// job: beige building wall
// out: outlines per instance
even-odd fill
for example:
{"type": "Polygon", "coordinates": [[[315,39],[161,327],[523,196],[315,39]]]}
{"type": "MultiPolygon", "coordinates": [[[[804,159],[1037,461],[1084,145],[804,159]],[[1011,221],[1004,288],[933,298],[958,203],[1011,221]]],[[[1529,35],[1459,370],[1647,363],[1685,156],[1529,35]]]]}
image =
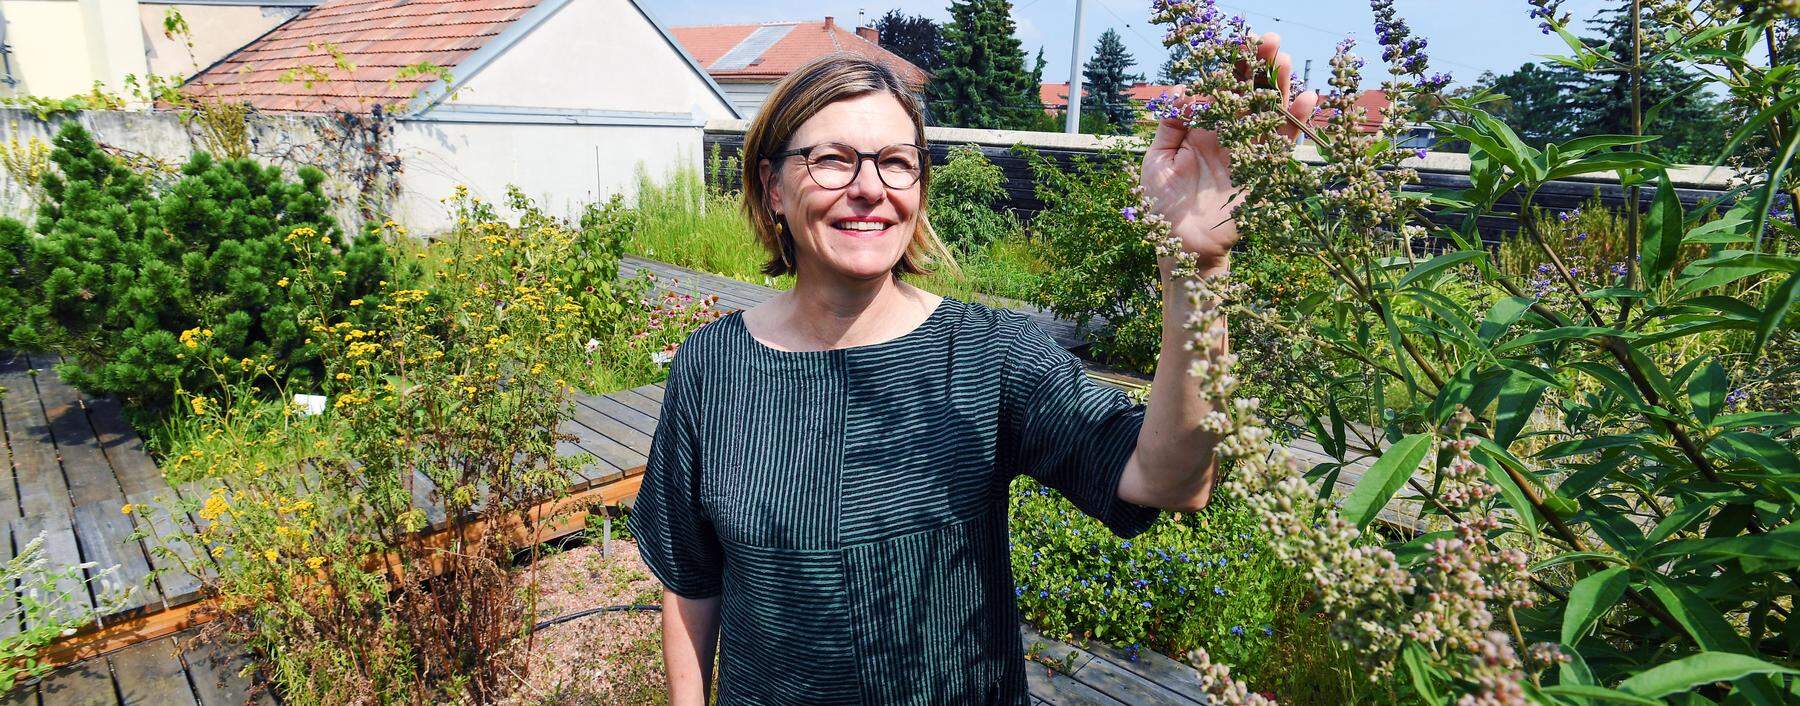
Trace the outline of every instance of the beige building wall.
{"type": "Polygon", "coordinates": [[[149,70],[159,76],[177,76],[185,80],[302,12],[305,8],[292,6],[216,5],[140,3],[138,9],[146,42],[146,51],[149,70]],[[188,36],[167,37],[164,32],[165,20],[171,12],[178,13],[188,26],[188,36]],[[190,48],[186,43],[191,40],[194,45],[190,48]]]}
{"type": "Polygon", "coordinates": [[[96,77],[87,48],[88,35],[84,18],[84,3],[73,0],[0,0],[0,16],[4,16],[6,40],[12,50],[7,58],[15,84],[9,87],[0,84],[0,92],[9,95],[35,95],[60,98],[87,91],[96,77]]]}

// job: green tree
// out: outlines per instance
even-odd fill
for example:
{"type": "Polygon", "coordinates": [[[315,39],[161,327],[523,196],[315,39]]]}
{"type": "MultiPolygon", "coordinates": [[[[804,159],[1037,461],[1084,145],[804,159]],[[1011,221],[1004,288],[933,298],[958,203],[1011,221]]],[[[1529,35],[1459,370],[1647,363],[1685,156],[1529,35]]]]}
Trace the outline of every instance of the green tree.
{"type": "Polygon", "coordinates": [[[1161,66],[1158,73],[1158,81],[1167,84],[1184,84],[1192,82],[1198,78],[1198,71],[1191,69],[1184,71],[1176,69],[1177,59],[1185,56],[1189,50],[1184,46],[1178,45],[1170,49],[1170,55],[1161,66]]]}
{"type": "Polygon", "coordinates": [[[1014,36],[1015,24],[1011,16],[1011,3],[1006,0],[953,0],[950,7],[951,21],[944,29],[945,42],[944,65],[930,85],[929,94],[932,116],[937,124],[961,127],[994,128],[1018,128],[1034,123],[1041,109],[1038,105],[1037,87],[1033,82],[1020,41],[1014,36]]]}
{"type": "Polygon", "coordinates": [[[1091,110],[1104,115],[1115,131],[1128,132],[1136,119],[1136,107],[1127,92],[1133,82],[1142,81],[1143,75],[1129,73],[1129,69],[1135,64],[1135,59],[1126,49],[1118,34],[1110,28],[1102,33],[1097,41],[1092,58],[1085,64],[1082,72],[1084,93],[1082,100],[1083,110],[1091,110]]]}
{"type": "Polygon", "coordinates": [[[942,29],[936,22],[927,17],[908,15],[898,10],[890,10],[874,23],[881,46],[927,72],[935,73],[942,68],[945,42],[942,29]]]}
{"type": "MultiPolygon", "coordinates": [[[[1717,101],[1703,91],[1691,90],[1703,79],[1673,62],[1658,62],[1648,68],[1642,81],[1643,134],[1659,135],[1667,157],[1685,162],[1710,161],[1724,145],[1725,137],[1732,132],[1717,101]],[[1653,116],[1649,115],[1652,106],[1664,106],[1653,116]]],[[[1632,102],[1633,98],[1630,72],[1621,70],[1589,74],[1559,67],[1555,72],[1561,76],[1571,129],[1560,138],[1608,134],[1633,134],[1632,102]]],[[[1621,60],[1632,55],[1631,2],[1620,2],[1599,11],[1589,24],[1599,38],[1584,38],[1585,43],[1621,60]]],[[[1651,13],[1644,13],[1643,36],[1656,37],[1668,28],[1657,25],[1651,13]]]]}

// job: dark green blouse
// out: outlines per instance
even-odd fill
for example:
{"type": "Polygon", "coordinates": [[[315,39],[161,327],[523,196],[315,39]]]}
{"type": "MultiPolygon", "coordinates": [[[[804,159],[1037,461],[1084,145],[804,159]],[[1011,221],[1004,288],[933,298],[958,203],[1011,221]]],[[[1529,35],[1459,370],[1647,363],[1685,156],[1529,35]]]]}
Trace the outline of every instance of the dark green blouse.
{"type": "Polygon", "coordinates": [[[669,590],[688,598],[721,597],[719,704],[1026,704],[1028,699],[1008,543],[1008,486],[1022,472],[1057,490],[1123,538],[1140,534],[1160,511],[1119,500],[1115,492],[1143,422],[1143,406],[1088,379],[1080,362],[1021,314],[946,298],[919,328],[885,343],[826,351],[787,353],[754,340],[736,312],[703,327],[688,338],[672,362],[665,403],[629,526],[650,569],[669,590]]]}

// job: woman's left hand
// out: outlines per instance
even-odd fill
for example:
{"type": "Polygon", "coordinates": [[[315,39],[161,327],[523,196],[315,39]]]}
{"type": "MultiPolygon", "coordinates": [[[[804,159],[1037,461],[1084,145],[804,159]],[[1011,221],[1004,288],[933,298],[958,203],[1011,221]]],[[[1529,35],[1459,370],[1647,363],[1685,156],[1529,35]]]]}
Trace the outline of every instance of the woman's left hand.
{"type": "MultiPolygon", "coordinates": [[[[1241,199],[1230,175],[1230,154],[1220,143],[1215,132],[1186,126],[1180,120],[1163,119],[1143,159],[1141,181],[1153,211],[1169,222],[1173,235],[1180,238],[1186,250],[1196,255],[1201,273],[1209,277],[1225,267],[1228,253],[1239,237],[1232,213],[1241,199]]],[[[1287,94],[1292,68],[1291,57],[1279,51],[1280,37],[1273,33],[1262,35],[1257,57],[1265,64],[1272,63],[1288,112],[1303,121],[1309,118],[1320,100],[1316,92],[1310,91],[1291,98],[1287,94]]],[[[1285,139],[1294,140],[1299,128],[1289,124],[1280,130],[1285,139]]],[[[1180,109],[1203,96],[1182,96],[1175,104],[1180,109]]]]}

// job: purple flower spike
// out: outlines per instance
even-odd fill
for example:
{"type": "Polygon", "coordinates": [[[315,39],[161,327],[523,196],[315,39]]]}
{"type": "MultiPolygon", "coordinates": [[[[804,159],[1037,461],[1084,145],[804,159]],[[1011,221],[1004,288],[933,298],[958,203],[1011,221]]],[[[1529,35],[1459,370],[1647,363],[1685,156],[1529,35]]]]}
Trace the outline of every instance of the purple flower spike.
{"type": "MultiPolygon", "coordinates": [[[[1121,213],[1128,222],[1137,222],[1138,218],[1138,208],[1129,206],[1122,209],[1121,213]]],[[[1123,545],[1128,549],[1130,545],[1128,542],[1123,545]]]]}

